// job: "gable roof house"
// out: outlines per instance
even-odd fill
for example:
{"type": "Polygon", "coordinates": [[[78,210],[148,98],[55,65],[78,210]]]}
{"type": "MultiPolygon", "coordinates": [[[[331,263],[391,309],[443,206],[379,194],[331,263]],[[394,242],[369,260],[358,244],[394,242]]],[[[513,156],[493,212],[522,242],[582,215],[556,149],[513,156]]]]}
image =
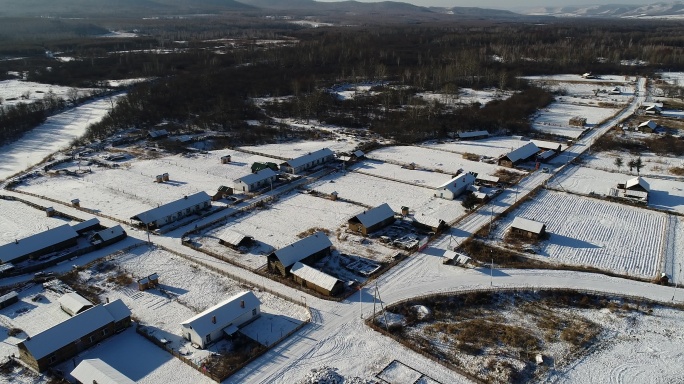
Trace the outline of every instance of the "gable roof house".
{"type": "Polygon", "coordinates": [[[127,234],[121,225],[116,225],[116,226],[102,230],[96,233],[90,238],[90,242],[94,245],[102,247],[115,243],[127,237],[127,234]]]}
{"type": "Polygon", "coordinates": [[[477,131],[461,132],[457,134],[457,137],[461,140],[474,140],[488,138],[489,136],[489,132],[485,130],[481,131],[477,131]]]}
{"type": "Polygon", "coordinates": [[[7,263],[9,262],[16,263],[32,258],[36,258],[43,255],[77,245],[77,240],[79,235],[68,223],[54,228],[50,229],[10,243],[0,246],[0,263],[7,263]]]}
{"type": "Polygon", "coordinates": [[[193,214],[202,210],[211,207],[211,197],[205,192],[198,192],[198,193],[188,196],[136,215],[130,218],[137,224],[144,227],[157,228],[193,214]]]}
{"type": "Polygon", "coordinates": [[[546,225],[543,223],[527,219],[520,217],[515,217],[511,225],[510,229],[512,234],[521,236],[529,238],[538,239],[544,235],[546,231],[546,225]]]}
{"type": "Polygon", "coordinates": [[[395,221],[394,212],[388,204],[384,202],[384,204],[364,212],[353,217],[348,220],[348,226],[349,230],[363,234],[365,236],[390,224],[395,221]]]}
{"type": "Polygon", "coordinates": [[[625,183],[624,188],[624,189],[629,190],[646,192],[650,192],[650,185],[643,178],[639,177],[635,177],[635,178],[630,179],[625,183]]]}
{"type": "Polygon", "coordinates": [[[181,323],[182,333],[183,337],[202,348],[205,348],[212,343],[221,339],[226,335],[233,336],[243,326],[257,319],[261,315],[260,308],[261,303],[252,291],[245,291],[232,296],[225,300],[190,318],[181,323]]]}
{"type": "Polygon", "coordinates": [[[74,316],[84,311],[93,307],[93,304],[85,298],[74,292],[70,292],[63,295],[58,299],[58,301],[62,310],[71,316],[74,316]]]}
{"type": "Polygon", "coordinates": [[[334,152],[328,148],[324,148],[322,149],[282,163],[280,165],[280,169],[285,172],[295,174],[299,173],[303,171],[325,163],[334,159],[334,152]]]}
{"type": "Polygon", "coordinates": [[[413,221],[412,223],[415,227],[425,229],[434,232],[438,232],[447,227],[447,223],[443,220],[429,215],[419,214],[421,215],[415,215],[412,217],[413,221]]]}
{"type": "Polygon", "coordinates": [[[19,352],[19,358],[29,366],[39,372],[45,371],[48,367],[66,360],[109,337],[115,333],[129,326],[131,322],[131,312],[121,300],[116,300],[110,303],[95,306],[35,335],[28,337],[17,345],[19,352]]]}
{"type": "Polygon", "coordinates": [[[329,255],[332,249],[332,243],[324,232],[317,232],[307,237],[299,240],[287,246],[273,252],[267,256],[267,264],[269,271],[282,273],[280,274],[284,276],[288,276],[293,265],[297,262],[308,263],[312,263],[320,259],[325,256],[329,255]]]}
{"type": "Polygon", "coordinates": [[[499,159],[498,164],[502,166],[513,167],[523,162],[531,160],[540,152],[540,148],[536,146],[533,142],[530,142],[514,150],[503,156],[499,159]]]}
{"type": "Polygon", "coordinates": [[[461,195],[469,186],[474,184],[476,180],[476,175],[472,172],[467,172],[459,175],[447,182],[437,188],[435,194],[436,197],[452,200],[461,195]]]}
{"type": "Polygon", "coordinates": [[[658,115],[662,114],[662,104],[661,106],[655,105],[647,105],[649,106],[645,106],[644,111],[645,114],[654,115],[658,115]]]}
{"type": "Polygon", "coordinates": [[[244,176],[238,179],[234,180],[234,187],[235,191],[242,192],[252,192],[256,190],[269,185],[276,180],[277,175],[271,168],[265,168],[255,173],[244,176]]]}
{"type": "Polygon", "coordinates": [[[241,247],[250,245],[254,241],[253,237],[245,235],[239,232],[235,231],[231,229],[224,229],[218,236],[220,244],[236,250],[241,247]]]}
{"type": "Polygon", "coordinates": [[[643,122],[637,126],[637,130],[641,132],[652,133],[655,131],[658,126],[658,124],[651,120],[646,120],[648,121],[643,122]]]}
{"type": "Polygon", "coordinates": [[[294,280],[302,286],[309,288],[319,293],[329,296],[333,296],[339,294],[344,288],[343,282],[336,278],[323,272],[297,261],[293,266],[291,270],[294,280]]]}
{"type": "Polygon", "coordinates": [[[135,382],[123,374],[100,359],[85,359],[77,365],[75,369],[71,371],[70,375],[80,383],[85,384],[90,384],[94,383],[99,384],[135,384],[135,382]]]}

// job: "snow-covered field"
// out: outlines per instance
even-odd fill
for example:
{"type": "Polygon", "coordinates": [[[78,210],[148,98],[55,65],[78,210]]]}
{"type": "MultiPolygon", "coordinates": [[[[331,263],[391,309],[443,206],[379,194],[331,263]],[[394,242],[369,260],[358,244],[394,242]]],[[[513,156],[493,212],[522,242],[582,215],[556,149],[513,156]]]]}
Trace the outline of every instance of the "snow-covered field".
{"type": "Polygon", "coordinates": [[[555,75],[529,76],[522,77],[526,79],[536,81],[556,81],[569,82],[592,83],[604,83],[606,82],[620,84],[634,82],[634,77],[629,77],[617,75],[601,75],[600,78],[586,79],[577,74],[557,74],[555,75]]]}
{"type": "Polygon", "coordinates": [[[412,170],[403,168],[399,165],[387,163],[375,160],[364,160],[351,166],[348,170],[372,175],[415,184],[424,185],[431,188],[436,188],[452,179],[452,175],[442,173],[423,170],[412,170]]]}
{"type": "Polygon", "coordinates": [[[623,274],[644,278],[655,278],[664,261],[666,246],[667,214],[565,193],[542,190],[532,201],[526,203],[497,223],[495,237],[501,240],[515,217],[521,217],[546,224],[550,239],[538,242],[536,251],[538,255],[551,261],[580,266],[588,266],[623,274]]]}
{"type": "Polygon", "coordinates": [[[70,220],[59,217],[47,217],[45,212],[37,209],[18,201],[0,200],[0,232],[0,245],[12,242],[17,239],[21,239],[32,235],[70,222],[70,220]]]}
{"type": "Polygon", "coordinates": [[[629,171],[627,164],[631,159],[635,159],[640,156],[644,165],[640,171],[640,176],[653,176],[659,178],[663,178],[680,181],[684,181],[684,177],[672,175],[668,170],[673,167],[684,167],[684,160],[678,157],[657,155],[652,153],[642,153],[638,156],[634,156],[629,153],[614,151],[608,152],[594,152],[583,157],[583,166],[586,167],[612,172],[621,172],[628,173],[629,171]],[[623,160],[623,165],[618,169],[615,164],[615,160],[619,157],[623,160]]]}
{"type": "Polygon", "coordinates": [[[532,125],[534,129],[545,133],[572,138],[576,138],[580,136],[583,130],[582,128],[572,127],[569,124],[569,120],[573,117],[578,116],[587,118],[587,125],[593,126],[615,115],[620,110],[615,108],[604,108],[573,104],[562,102],[555,102],[537,113],[532,125]]]}
{"type": "Polygon", "coordinates": [[[497,89],[476,90],[468,88],[459,89],[459,93],[454,95],[431,92],[418,93],[416,96],[420,97],[426,100],[437,101],[446,105],[465,104],[479,103],[483,106],[489,102],[495,100],[501,100],[509,98],[513,93],[506,91],[502,92],[497,89]]]}
{"type": "Polygon", "coordinates": [[[421,144],[421,146],[437,150],[458,153],[458,154],[469,153],[497,158],[510,152],[529,142],[529,140],[524,139],[520,136],[499,136],[476,140],[455,141],[451,140],[443,142],[426,142],[421,144]]]}
{"type": "Polygon", "coordinates": [[[675,85],[680,85],[684,84],[684,72],[661,72],[659,74],[663,80],[664,80],[670,84],[675,85]]]}
{"type": "MultiPolygon", "coordinates": [[[[321,140],[323,141],[308,141],[261,145],[259,146],[246,146],[240,148],[269,156],[275,156],[283,158],[296,158],[324,148],[328,148],[335,152],[348,152],[356,148],[357,142],[351,141],[321,140]]],[[[269,160],[279,164],[283,161],[280,160],[269,160]]]]}
{"type": "Polygon", "coordinates": [[[49,117],[45,123],[22,136],[19,140],[13,143],[0,147],[0,179],[6,178],[16,173],[18,169],[25,169],[40,162],[46,157],[55,152],[66,147],[75,139],[84,134],[88,125],[95,123],[104,117],[111,107],[110,99],[100,99],[85,104],[65,112],[49,117]]]}
{"type": "MultiPolygon", "coordinates": [[[[43,99],[51,91],[55,96],[66,100],[69,98],[68,93],[72,88],[57,85],[37,83],[28,81],[18,80],[8,80],[0,81],[0,97],[4,100],[2,105],[14,105],[20,103],[30,103],[34,101],[43,99]],[[28,99],[21,99],[24,94],[29,95],[28,99]]],[[[80,88],[73,88],[78,91],[81,96],[85,92],[90,91],[90,89],[80,88]]]]}

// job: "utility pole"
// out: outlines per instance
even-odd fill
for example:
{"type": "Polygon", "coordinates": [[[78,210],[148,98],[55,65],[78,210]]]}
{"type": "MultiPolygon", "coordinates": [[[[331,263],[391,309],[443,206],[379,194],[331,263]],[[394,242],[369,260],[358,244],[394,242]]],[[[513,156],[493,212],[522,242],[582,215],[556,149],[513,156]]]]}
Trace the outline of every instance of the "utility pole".
{"type": "Polygon", "coordinates": [[[493,285],[493,267],[494,263],[493,258],[493,250],[490,250],[491,257],[490,272],[490,287],[494,286],[493,285]]]}

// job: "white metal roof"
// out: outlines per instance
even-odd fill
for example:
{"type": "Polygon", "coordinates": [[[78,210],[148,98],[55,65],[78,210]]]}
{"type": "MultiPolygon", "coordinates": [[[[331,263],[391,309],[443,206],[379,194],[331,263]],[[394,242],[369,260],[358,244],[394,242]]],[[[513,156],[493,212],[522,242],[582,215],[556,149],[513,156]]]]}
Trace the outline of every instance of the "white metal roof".
{"type": "Polygon", "coordinates": [[[650,187],[649,183],[644,180],[643,178],[639,177],[634,177],[636,178],[629,179],[625,184],[625,188],[628,189],[638,185],[645,189],[646,191],[650,191],[650,187]]]}
{"type": "Polygon", "coordinates": [[[23,239],[0,246],[0,261],[3,263],[9,262],[45,248],[47,248],[67,240],[74,239],[80,235],[67,223],[58,227],[27,237],[23,239]]]}
{"type": "Polygon", "coordinates": [[[224,328],[230,323],[247,312],[251,312],[253,308],[259,307],[261,303],[252,291],[244,291],[233,296],[182,322],[181,325],[189,327],[196,331],[202,337],[218,329],[224,328]],[[244,300],[244,307],[240,304],[244,300]]]}
{"type": "Polygon", "coordinates": [[[248,237],[248,236],[229,228],[222,231],[217,237],[224,242],[234,246],[238,246],[244,239],[248,237]]]}
{"type": "Polygon", "coordinates": [[[541,150],[536,146],[532,141],[518,148],[505,155],[511,162],[516,162],[520,160],[529,158],[541,150]]]}
{"type": "Polygon", "coordinates": [[[131,218],[131,219],[139,221],[146,225],[165,217],[179,212],[183,210],[205,202],[211,202],[211,197],[206,192],[202,191],[166,204],[156,208],[143,212],[131,218]]]}
{"type": "Polygon", "coordinates": [[[326,290],[331,291],[339,280],[336,278],[323,272],[317,270],[311,267],[300,262],[296,262],[293,266],[291,270],[292,274],[299,277],[308,282],[310,282],[326,290]]]}
{"type": "Polygon", "coordinates": [[[86,307],[91,307],[94,305],[85,298],[74,292],[70,292],[63,295],[58,299],[60,306],[72,314],[76,314],[81,311],[86,307]]]}
{"type": "Polygon", "coordinates": [[[464,139],[462,138],[467,138],[483,136],[488,136],[489,132],[485,130],[481,130],[481,131],[462,132],[458,134],[458,137],[464,139]]]}
{"type": "Polygon", "coordinates": [[[287,161],[284,163],[294,168],[297,168],[301,166],[315,161],[326,157],[334,155],[334,152],[328,148],[323,148],[323,149],[313,152],[307,154],[287,161]]]}
{"type": "Polygon", "coordinates": [[[543,231],[544,223],[539,222],[527,219],[520,217],[515,217],[511,226],[515,228],[534,233],[539,234],[543,231]]]}
{"type": "Polygon", "coordinates": [[[0,296],[0,303],[2,303],[11,299],[15,297],[18,297],[18,293],[16,291],[12,291],[2,296],[0,296]]]}
{"type": "Polygon", "coordinates": [[[391,208],[387,203],[383,203],[383,204],[377,207],[371,209],[360,214],[355,216],[355,217],[363,226],[368,228],[385,220],[391,217],[394,217],[394,212],[391,208]]]}
{"type": "Polygon", "coordinates": [[[365,156],[365,153],[364,152],[360,150],[357,150],[353,152],[354,156],[356,156],[358,158],[365,156]]]}
{"type": "Polygon", "coordinates": [[[324,232],[317,232],[311,235],[274,252],[275,255],[284,267],[288,267],[301,260],[313,254],[321,251],[332,246],[332,243],[324,232]]]}
{"type": "Polygon", "coordinates": [[[69,374],[81,383],[114,384],[134,384],[135,382],[100,359],[87,359],[79,363],[76,368],[69,374]]]}
{"type": "Polygon", "coordinates": [[[102,230],[93,235],[98,237],[104,242],[113,239],[126,233],[124,229],[120,225],[116,225],[116,226],[102,230]]]}
{"type": "Polygon", "coordinates": [[[272,169],[268,168],[264,168],[256,173],[250,174],[242,177],[235,180],[235,182],[242,182],[249,185],[271,178],[275,177],[277,175],[272,169]]]}
{"type": "Polygon", "coordinates": [[[443,189],[445,188],[451,191],[455,191],[475,182],[476,178],[472,172],[466,172],[459,175],[438,187],[438,189],[443,189]]]}
{"type": "Polygon", "coordinates": [[[498,183],[500,179],[498,179],[500,178],[495,176],[484,174],[478,174],[476,178],[476,179],[480,180],[487,181],[495,183],[498,183]]]}
{"type": "Polygon", "coordinates": [[[117,321],[131,315],[130,311],[119,298],[115,301],[104,305],[97,305],[54,326],[23,341],[22,342],[35,359],[39,359],[44,357],[80,338],[114,321],[117,321]]]}
{"type": "Polygon", "coordinates": [[[455,263],[460,264],[464,264],[468,263],[471,259],[471,258],[463,254],[454,251],[446,250],[443,255],[443,257],[449,260],[455,261],[455,263]]]}

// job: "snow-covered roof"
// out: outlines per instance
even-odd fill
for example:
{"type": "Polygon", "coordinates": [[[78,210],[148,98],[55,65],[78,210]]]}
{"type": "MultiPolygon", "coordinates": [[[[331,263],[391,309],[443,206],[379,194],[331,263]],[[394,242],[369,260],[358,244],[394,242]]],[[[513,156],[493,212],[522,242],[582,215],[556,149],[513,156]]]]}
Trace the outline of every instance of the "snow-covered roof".
{"type": "Polygon", "coordinates": [[[412,219],[418,223],[425,225],[432,228],[438,228],[445,223],[444,220],[436,218],[432,216],[422,214],[420,215],[414,215],[412,219]]]}
{"type": "Polygon", "coordinates": [[[153,130],[149,131],[148,135],[153,138],[157,138],[167,136],[169,135],[168,131],[164,130],[166,129],[162,129],[160,130],[153,130]]]}
{"type": "Polygon", "coordinates": [[[71,315],[76,314],[80,312],[85,308],[94,306],[93,304],[85,298],[74,292],[70,292],[63,295],[58,299],[60,306],[71,315]]]}
{"type": "Polygon", "coordinates": [[[65,224],[58,227],[27,237],[23,239],[0,246],[0,261],[3,263],[9,262],[45,248],[47,248],[70,239],[76,239],[79,235],[69,224],[65,224]]]}
{"type": "Polygon", "coordinates": [[[531,140],[530,142],[534,143],[539,149],[552,150],[557,151],[560,147],[560,151],[565,151],[563,150],[567,149],[567,145],[560,143],[550,141],[538,140],[531,140]]]}
{"type": "Polygon", "coordinates": [[[13,298],[18,297],[18,293],[16,291],[12,291],[4,295],[0,296],[0,303],[3,303],[13,298]]]}
{"type": "Polygon", "coordinates": [[[489,132],[485,130],[483,131],[476,131],[464,132],[458,133],[458,137],[462,139],[470,138],[474,137],[489,136],[489,132]]]}
{"type": "Polygon", "coordinates": [[[634,177],[636,178],[629,179],[625,184],[625,189],[629,189],[638,185],[645,189],[646,191],[650,191],[650,185],[643,178],[639,177],[634,177]]]}
{"type": "Polygon", "coordinates": [[[471,259],[471,258],[463,254],[454,251],[446,250],[443,255],[444,258],[450,260],[454,261],[457,264],[467,264],[471,259]]]}
{"type": "Polygon", "coordinates": [[[119,298],[115,301],[104,305],[97,305],[52,327],[21,342],[35,359],[40,359],[73,342],[78,339],[87,335],[108,324],[122,319],[131,315],[130,311],[119,298]]]}
{"type": "Polygon", "coordinates": [[[383,204],[377,207],[371,209],[360,214],[355,216],[354,218],[360,222],[363,226],[367,228],[377,224],[389,218],[394,216],[394,212],[391,208],[387,203],[383,203],[383,204]]]}
{"type": "Polygon", "coordinates": [[[329,156],[333,156],[334,152],[328,148],[323,148],[323,149],[313,152],[307,154],[287,161],[284,163],[294,168],[297,168],[304,165],[329,156]]]}
{"type": "Polygon", "coordinates": [[[202,203],[211,201],[211,197],[206,192],[202,191],[197,193],[166,204],[161,206],[144,212],[132,217],[131,219],[139,221],[146,225],[153,222],[170,215],[177,213],[186,209],[202,203]]]}
{"type": "Polygon", "coordinates": [[[476,178],[477,180],[481,180],[490,182],[494,183],[498,183],[500,179],[498,179],[500,178],[495,176],[484,174],[478,174],[476,178]]]}
{"type": "Polygon", "coordinates": [[[336,278],[323,272],[317,270],[300,262],[296,262],[293,266],[291,270],[292,274],[301,278],[306,281],[314,284],[326,290],[331,291],[339,280],[336,278]]]}
{"type": "Polygon", "coordinates": [[[239,232],[235,231],[231,229],[225,229],[217,236],[220,240],[226,243],[234,246],[238,246],[243,240],[249,236],[243,234],[239,232]]]}
{"type": "Polygon", "coordinates": [[[539,234],[543,231],[545,223],[543,223],[527,219],[520,217],[515,217],[511,227],[534,233],[539,234]]]}
{"type": "Polygon", "coordinates": [[[233,296],[182,322],[181,325],[189,327],[197,332],[198,335],[203,336],[212,332],[220,328],[224,328],[230,323],[247,312],[251,312],[253,308],[259,307],[261,303],[252,291],[244,291],[233,296]],[[244,300],[244,306],[241,304],[244,300]]]}
{"type": "Polygon", "coordinates": [[[250,185],[276,176],[276,173],[272,169],[268,168],[264,168],[264,169],[252,174],[247,175],[235,180],[235,182],[241,182],[250,185]]]}
{"type": "Polygon", "coordinates": [[[545,150],[544,152],[540,153],[537,157],[541,160],[546,160],[552,157],[556,154],[556,151],[554,150],[545,150]]]}
{"type": "Polygon", "coordinates": [[[662,111],[662,108],[656,105],[650,105],[645,108],[646,111],[662,111]]]}
{"type": "Polygon", "coordinates": [[[644,102],[642,105],[642,107],[646,108],[650,107],[654,107],[663,108],[664,104],[660,102],[644,102]]]}
{"type": "Polygon", "coordinates": [[[91,228],[99,226],[100,223],[98,218],[92,218],[88,220],[74,225],[72,227],[76,232],[80,232],[91,228]]]}
{"type": "Polygon", "coordinates": [[[532,142],[530,142],[510,152],[505,156],[512,162],[516,162],[520,160],[529,158],[541,150],[532,142]]]}
{"type": "Polygon", "coordinates": [[[358,158],[360,158],[366,155],[365,154],[364,152],[360,150],[357,150],[353,152],[353,155],[357,157],[358,158]]]}
{"type": "Polygon", "coordinates": [[[454,191],[458,190],[468,185],[473,183],[476,179],[475,175],[471,172],[466,172],[459,175],[447,182],[439,186],[438,189],[443,189],[445,188],[449,190],[454,191]]]}
{"type": "Polygon", "coordinates": [[[120,226],[122,225],[116,225],[116,226],[109,228],[103,230],[96,233],[94,236],[97,237],[104,242],[108,241],[115,238],[125,234],[125,230],[120,226]]]}
{"type": "Polygon", "coordinates": [[[304,259],[309,256],[332,246],[332,243],[324,232],[317,232],[309,236],[276,251],[274,253],[278,260],[282,263],[284,267],[288,267],[299,261],[304,259]]]}
{"type": "Polygon", "coordinates": [[[638,125],[639,128],[646,127],[653,129],[657,128],[658,124],[651,120],[648,120],[638,125]]]}
{"type": "Polygon", "coordinates": [[[76,368],[69,374],[81,383],[114,384],[134,384],[135,382],[100,359],[86,359],[76,366],[76,368]]]}

